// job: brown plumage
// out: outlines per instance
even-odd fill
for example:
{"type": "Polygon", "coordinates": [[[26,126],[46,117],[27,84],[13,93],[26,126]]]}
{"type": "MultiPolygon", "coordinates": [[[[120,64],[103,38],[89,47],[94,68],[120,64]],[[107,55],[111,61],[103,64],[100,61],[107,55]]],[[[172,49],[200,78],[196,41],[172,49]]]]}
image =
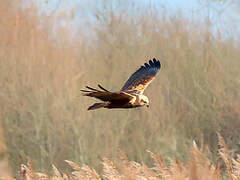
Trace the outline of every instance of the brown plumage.
{"type": "Polygon", "coordinates": [[[104,102],[100,103],[96,103],[89,107],[88,110],[92,110],[100,108],[132,108],[144,106],[144,105],[149,106],[149,101],[147,97],[148,96],[143,95],[143,93],[147,86],[154,80],[157,73],[160,70],[161,66],[160,61],[159,61],[154,58],[154,59],[149,61],[149,65],[147,62],[136,71],[136,72],[131,75],[122,88],[119,92],[111,92],[107,90],[100,85],[97,86],[102,90],[99,90],[86,86],[87,90],[82,90],[80,91],[84,92],[84,96],[88,96],[96,98],[104,102]]]}

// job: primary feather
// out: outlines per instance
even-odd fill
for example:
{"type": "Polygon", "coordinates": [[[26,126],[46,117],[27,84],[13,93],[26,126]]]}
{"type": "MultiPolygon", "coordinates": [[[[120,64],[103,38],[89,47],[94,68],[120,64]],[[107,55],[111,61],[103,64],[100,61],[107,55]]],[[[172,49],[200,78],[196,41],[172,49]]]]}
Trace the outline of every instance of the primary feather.
{"type": "Polygon", "coordinates": [[[160,70],[161,66],[160,61],[159,61],[154,58],[152,62],[152,60],[150,60],[148,65],[146,62],[143,67],[142,65],[136,72],[131,75],[122,88],[121,91],[139,93],[137,94],[142,94],[143,92],[146,88],[152,81],[155,77],[158,71],[160,70]]]}

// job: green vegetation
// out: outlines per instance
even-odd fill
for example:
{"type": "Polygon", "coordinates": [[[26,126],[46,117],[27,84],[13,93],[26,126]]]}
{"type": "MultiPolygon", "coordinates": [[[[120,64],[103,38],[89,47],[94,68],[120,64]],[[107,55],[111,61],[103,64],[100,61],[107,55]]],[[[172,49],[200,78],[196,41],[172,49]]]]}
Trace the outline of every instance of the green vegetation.
{"type": "Polygon", "coordinates": [[[11,168],[15,173],[19,169],[20,165],[30,159],[37,170],[46,172],[50,170],[51,164],[55,164],[60,170],[67,171],[66,165],[61,162],[67,159],[81,165],[86,164],[98,170],[102,169],[100,158],[105,157],[118,162],[118,149],[122,150],[131,160],[144,163],[151,166],[153,162],[146,150],[159,154],[165,158],[170,157],[176,157],[184,161],[189,157],[188,150],[192,145],[193,139],[206,152],[210,151],[209,158],[215,161],[217,157],[217,132],[221,133],[232,153],[240,151],[239,137],[240,117],[240,61],[239,40],[232,37],[225,37],[219,29],[217,34],[213,34],[207,23],[189,20],[180,15],[176,16],[168,16],[161,12],[156,12],[152,10],[141,10],[137,16],[132,16],[127,12],[123,11],[117,12],[110,9],[101,12],[96,11],[98,18],[91,28],[93,34],[91,40],[80,26],[77,38],[71,40],[71,29],[67,26],[56,26],[54,17],[39,15],[37,8],[32,6],[26,9],[17,8],[18,1],[11,1],[0,0],[0,26],[1,39],[0,44],[0,116],[3,126],[9,163],[11,168]],[[154,57],[158,58],[162,64],[162,68],[156,80],[148,87],[146,94],[150,99],[150,109],[145,108],[130,110],[108,110],[104,109],[92,112],[86,112],[87,107],[95,100],[80,96],[80,89],[86,85],[94,86],[99,83],[111,90],[119,90],[127,78],[143,63],[154,57]],[[52,31],[56,31],[53,36],[52,31]]]}

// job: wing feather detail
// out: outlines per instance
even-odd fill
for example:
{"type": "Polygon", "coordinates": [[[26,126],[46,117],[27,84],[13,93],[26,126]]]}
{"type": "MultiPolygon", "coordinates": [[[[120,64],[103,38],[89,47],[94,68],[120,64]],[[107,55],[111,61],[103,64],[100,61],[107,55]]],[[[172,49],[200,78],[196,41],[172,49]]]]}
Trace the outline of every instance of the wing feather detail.
{"type": "Polygon", "coordinates": [[[154,59],[149,61],[149,64],[145,63],[143,67],[142,65],[136,72],[131,75],[122,88],[121,91],[126,92],[132,93],[133,92],[139,94],[143,93],[147,86],[154,80],[156,75],[160,69],[161,67],[160,61],[159,61],[154,58],[154,59]]]}
{"type": "MultiPolygon", "coordinates": [[[[89,89],[93,91],[85,90],[80,90],[85,93],[82,95],[87,96],[93,97],[106,102],[112,102],[112,103],[116,102],[120,103],[119,102],[125,103],[131,101],[134,97],[134,96],[125,92],[110,92],[103,88],[106,91],[100,91],[96,89],[91,88],[87,86],[85,86],[89,89]]],[[[102,87],[101,88],[102,90],[102,87]]]]}

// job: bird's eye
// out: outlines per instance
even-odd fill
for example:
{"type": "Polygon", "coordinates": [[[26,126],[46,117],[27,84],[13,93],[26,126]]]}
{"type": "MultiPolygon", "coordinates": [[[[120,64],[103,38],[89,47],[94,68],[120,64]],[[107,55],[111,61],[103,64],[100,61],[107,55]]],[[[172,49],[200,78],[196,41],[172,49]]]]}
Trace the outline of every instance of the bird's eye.
{"type": "Polygon", "coordinates": [[[142,100],[143,103],[146,103],[146,101],[142,100]]]}

